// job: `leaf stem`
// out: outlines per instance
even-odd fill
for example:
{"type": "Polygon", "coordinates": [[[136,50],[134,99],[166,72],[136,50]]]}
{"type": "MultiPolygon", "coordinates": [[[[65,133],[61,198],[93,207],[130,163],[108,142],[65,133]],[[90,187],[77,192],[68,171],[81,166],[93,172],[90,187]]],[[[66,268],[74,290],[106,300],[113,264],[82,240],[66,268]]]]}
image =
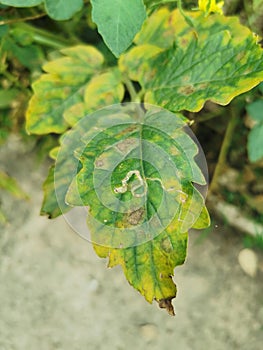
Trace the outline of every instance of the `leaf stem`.
{"type": "MultiPolygon", "coordinates": [[[[68,46],[73,43],[68,39],[60,38],[56,35],[51,33],[50,32],[43,29],[37,28],[29,24],[25,23],[14,24],[14,28],[17,28],[30,32],[32,35],[33,40],[37,43],[43,45],[57,49],[60,49],[68,46]]],[[[12,33],[12,28],[11,31],[12,33]]]]}
{"type": "Polygon", "coordinates": [[[227,159],[228,152],[232,141],[235,128],[238,122],[238,119],[239,115],[232,105],[230,108],[230,119],[228,123],[223,142],[221,148],[217,164],[210,184],[209,193],[216,192],[218,189],[218,180],[223,171],[224,170],[227,159]]]}
{"type": "Polygon", "coordinates": [[[190,27],[194,28],[194,24],[192,18],[185,13],[182,6],[182,0],[177,0],[178,8],[181,14],[190,27]]]}
{"type": "Polygon", "coordinates": [[[130,96],[131,100],[131,102],[140,102],[140,100],[137,93],[131,80],[126,76],[124,76],[124,80],[123,78],[124,84],[125,84],[130,96]]]}
{"type": "Polygon", "coordinates": [[[19,22],[24,22],[26,21],[38,19],[47,15],[46,13],[42,13],[32,16],[30,16],[22,18],[17,18],[5,20],[0,21],[0,26],[9,24],[13,24],[19,22]]]}
{"type": "Polygon", "coordinates": [[[216,112],[207,113],[201,116],[196,118],[196,122],[199,123],[205,122],[210,120],[214,118],[216,118],[222,116],[222,112],[221,110],[219,111],[215,113],[216,112]]]}

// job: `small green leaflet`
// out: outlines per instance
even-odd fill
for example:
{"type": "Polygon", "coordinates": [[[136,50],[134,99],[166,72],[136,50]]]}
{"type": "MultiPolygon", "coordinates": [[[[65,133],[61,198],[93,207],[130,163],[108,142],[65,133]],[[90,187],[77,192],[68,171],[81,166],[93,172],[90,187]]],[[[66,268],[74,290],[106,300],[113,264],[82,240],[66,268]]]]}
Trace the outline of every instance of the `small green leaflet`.
{"type": "Polygon", "coordinates": [[[92,19],[97,24],[99,33],[101,34],[105,42],[112,52],[117,57],[130,46],[134,37],[140,29],[146,17],[146,11],[142,0],[91,0],[92,8],[92,19]]]}
{"type": "Polygon", "coordinates": [[[45,3],[45,7],[47,12],[50,17],[56,20],[66,20],[71,18],[76,12],[80,11],[83,5],[83,0],[73,0],[75,1],[69,0],[45,0],[44,3],[45,3]]]}
{"type": "Polygon", "coordinates": [[[83,4],[83,0],[73,0],[75,1],[67,0],[12,0],[1,0],[0,3],[11,6],[18,7],[29,7],[38,5],[44,3],[46,11],[50,17],[56,20],[65,20],[69,19],[77,12],[82,8],[83,4]]]}
{"type": "Polygon", "coordinates": [[[29,7],[39,5],[44,0],[0,0],[0,3],[3,4],[10,6],[19,7],[29,7]]]}
{"type": "Polygon", "coordinates": [[[249,133],[248,138],[248,155],[251,162],[255,162],[261,160],[263,157],[263,99],[259,99],[249,104],[248,104],[246,108],[249,115],[255,122],[255,124],[252,129],[249,133]]]}

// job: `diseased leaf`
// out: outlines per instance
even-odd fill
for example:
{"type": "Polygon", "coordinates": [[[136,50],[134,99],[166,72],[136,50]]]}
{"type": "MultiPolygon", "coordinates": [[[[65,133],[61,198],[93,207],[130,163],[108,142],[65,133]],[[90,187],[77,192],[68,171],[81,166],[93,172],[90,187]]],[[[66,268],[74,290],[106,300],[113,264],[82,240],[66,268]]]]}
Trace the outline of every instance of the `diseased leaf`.
{"type": "Polygon", "coordinates": [[[56,20],[66,20],[71,18],[76,12],[80,11],[83,5],[83,0],[73,0],[75,1],[69,0],[55,0],[57,1],[51,0],[44,0],[45,4],[45,7],[47,12],[50,17],[56,20]]]}
{"type": "Polygon", "coordinates": [[[44,66],[44,70],[48,73],[43,75],[32,85],[34,94],[30,101],[26,115],[26,127],[28,132],[37,134],[56,133],[63,133],[68,127],[68,125],[63,117],[64,113],[72,106],[83,101],[83,97],[85,88],[92,76],[101,70],[104,59],[100,52],[91,46],[81,46],[60,50],[66,56],[48,63],[44,66]]]}
{"type": "MultiPolygon", "coordinates": [[[[155,298],[161,307],[165,307],[169,313],[173,313],[171,301],[176,295],[176,287],[172,279],[174,267],[184,262],[187,243],[187,232],[191,227],[202,228],[209,225],[209,216],[204,205],[204,198],[192,184],[206,185],[206,181],[202,172],[194,161],[199,149],[186,131],[183,117],[155,107],[144,105],[145,111],[137,104],[129,104],[125,106],[114,106],[105,108],[81,120],[74,130],[74,134],[77,140],[78,130],[82,130],[81,145],[77,144],[75,154],[81,165],[76,169],[67,167],[67,171],[71,173],[72,182],[64,200],[68,205],[89,207],[87,221],[95,251],[100,257],[109,257],[109,266],[121,265],[129,282],[151,303],[155,298]]],[[[66,151],[71,141],[71,133],[62,140],[62,150],[66,159],[66,151]]],[[[59,173],[63,171],[57,164],[55,172],[59,173]]]]}
{"type": "Polygon", "coordinates": [[[255,40],[252,36],[243,40],[239,45],[233,46],[228,32],[222,32],[211,36],[205,43],[200,43],[194,38],[190,43],[186,51],[179,49],[181,48],[167,50],[148,63],[153,67],[159,67],[154,80],[144,81],[144,85],[147,90],[145,100],[150,103],[156,103],[173,110],[179,110],[186,109],[192,111],[199,111],[203,106],[206,100],[210,100],[221,105],[226,105],[236,96],[249,90],[260,82],[263,78],[263,69],[262,50],[256,45],[255,40]]]}
{"type": "MultiPolygon", "coordinates": [[[[126,277],[130,284],[142,294],[148,302],[152,303],[153,299],[157,301],[160,307],[164,306],[171,315],[175,315],[171,301],[176,296],[177,290],[172,278],[174,271],[174,267],[183,264],[186,256],[187,242],[187,233],[174,233],[170,235],[165,231],[153,240],[141,245],[125,249],[113,249],[108,252],[109,262],[108,266],[111,267],[121,264],[126,277]]],[[[100,257],[100,247],[95,247],[96,252],[100,257]]]]}
{"type": "Polygon", "coordinates": [[[90,113],[102,107],[107,105],[107,106],[115,103],[119,103],[123,99],[124,93],[124,88],[121,82],[122,78],[120,73],[117,69],[104,73],[95,77],[90,81],[85,90],[84,97],[84,101],[86,108],[90,113]]]}
{"type": "MultiPolygon", "coordinates": [[[[154,46],[149,44],[145,44],[134,48],[124,55],[121,55],[119,61],[119,67],[121,71],[126,72],[129,76],[131,80],[138,81],[142,81],[143,77],[147,79],[148,73],[147,68],[148,70],[148,60],[154,57],[158,54],[163,51],[160,47],[154,46]]],[[[155,79],[150,70],[150,76],[148,79],[155,79]]]]}
{"type": "Polygon", "coordinates": [[[146,44],[150,44],[162,48],[168,48],[173,44],[174,40],[174,35],[175,29],[171,20],[171,12],[167,8],[163,8],[158,11],[154,12],[144,23],[142,27],[142,30],[138,33],[134,39],[134,42],[138,45],[146,44]]]}
{"type": "Polygon", "coordinates": [[[122,77],[120,73],[117,69],[111,69],[106,72],[96,76],[92,78],[85,88],[84,95],[84,102],[76,104],[67,110],[64,114],[65,120],[72,126],[77,123],[80,119],[89,113],[93,112],[100,108],[117,103],[121,102],[124,96],[124,87],[122,83],[122,77]]]}
{"type": "Polygon", "coordinates": [[[106,44],[114,54],[117,57],[130,46],[134,37],[141,27],[146,17],[145,7],[142,0],[91,0],[92,8],[92,19],[97,24],[99,33],[101,34],[106,44]]]}
{"type": "MultiPolygon", "coordinates": [[[[139,81],[145,91],[145,102],[157,104],[174,111],[187,110],[196,112],[200,110],[206,101],[210,100],[219,104],[226,105],[236,96],[251,89],[263,80],[263,61],[262,48],[256,43],[256,39],[250,31],[238,23],[237,19],[229,18],[219,15],[211,15],[206,19],[202,13],[198,12],[193,15],[191,14],[195,28],[191,28],[182,18],[181,14],[176,9],[170,17],[171,25],[174,31],[177,45],[173,45],[169,48],[153,55],[146,56],[142,65],[141,64],[145,45],[139,45],[122,56],[120,63],[120,68],[128,73],[133,80],[139,81]]],[[[139,36],[150,42],[152,31],[158,36],[158,31],[148,30],[154,25],[149,18],[139,36]]],[[[142,42],[137,37],[138,43],[142,42]]],[[[157,27],[159,22],[155,20],[157,27]]],[[[162,37],[164,32],[160,31],[162,37]]],[[[157,41],[157,42],[161,41],[161,37],[157,41]]]]}

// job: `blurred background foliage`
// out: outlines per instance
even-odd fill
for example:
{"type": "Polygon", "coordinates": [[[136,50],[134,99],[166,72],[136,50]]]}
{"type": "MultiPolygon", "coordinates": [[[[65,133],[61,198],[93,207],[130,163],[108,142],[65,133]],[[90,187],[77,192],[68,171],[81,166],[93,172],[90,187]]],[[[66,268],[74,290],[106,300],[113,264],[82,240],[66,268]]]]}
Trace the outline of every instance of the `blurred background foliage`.
{"type": "MultiPolygon", "coordinates": [[[[81,43],[86,43],[94,45],[104,54],[109,64],[115,64],[116,60],[101,39],[91,18],[91,6],[89,1],[84,1],[81,10],[74,11],[70,19],[61,21],[52,19],[47,13],[47,9],[42,3],[38,6],[21,8],[4,5],[4,1],[0,1],[0,145],[4,144],[10,134],[17,134],[29,150],[35,152],[40,160],[44,160],[48,155],[49,150],[56,145],[58,136],[54,134],[43,136],[28,136],[25,131],[25,112],[29,98],[32,94],[31,85],[41,74],[41,67],[47,60],[57,58],[59,49],[81,43]]],[[[259,224],[263,224],[263,83],[259,86],[235,99],[230,105],[223,107],[208,102],[199,113],[184,113],[189,118],[194,120],[193,129],[206,154],[210,178],[212,178],[221,154],[223,161],[220,173],[212,182],[213,191],[219,199],[235,206],[251,219],[259,224]],[[225,139],[225,134],[229,127],[229,119],[233,120],[232,125],[231,142],[225,139]],[[222,145],[226,146],[222,156],[222,145]]],[[[263,0],[225,0],[224,11],[226,15],[237,15],[242,23],[250,28],[258,37],[260,43],[263,35],[263,0]]],[[[20,188],[18,184],[0,168],[0,189],[8,191],[21,199],[27,196],[20,188]]],[[[197,8],[197,1],[185,0],[183,3],[185,8],[197,8]]],[[[5,222],[5,215],[0,210],[0,222],[5,222]]],[[[176,1],[166,6],[176,7],[176,1]]],[[[258,239],[258,246],[262,246],[262,240],[258,239]]],[[[156,1],[145,1],[154,5],[156,1]]],[[[246,245],[253,245],[250,240],[246,245]]],[[[153,5],[150,11],[155,10],[153,5]]]]}

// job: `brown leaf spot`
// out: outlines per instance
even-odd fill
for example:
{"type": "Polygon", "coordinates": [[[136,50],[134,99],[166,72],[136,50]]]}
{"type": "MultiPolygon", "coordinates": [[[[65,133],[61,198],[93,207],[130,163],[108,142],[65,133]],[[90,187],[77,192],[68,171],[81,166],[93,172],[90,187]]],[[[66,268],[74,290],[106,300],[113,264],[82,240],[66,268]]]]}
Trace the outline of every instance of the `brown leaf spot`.
{"type": "Polygon", "coordinates": [[[173,250],[173,248],[170,241],[168,237],[164,238],[161,242],[161,248],[167,253],[171,253],[173,250]]]}
{"type": "Polygon", "coordinates": [[[174,297],[169,297],[171,298],[168,298],[157,300],[158,303],[160,308],[163,308],[167,310],[165,311],[167,311],[169,315],[174,316],[175,316],[174,308],[173,307],[172,302],[171,302],[174,297]]]}
{"type": "Polygon", "coordinates": [[[127,218],[127,222],[132,225],[136,225],[142,220],[144,212],[145,212],[144,208],[139,208],[139,209],[132,212],[128,214],[127,218]]]}
{"type": "Polygon", "coordinates": [[[95,165],[98,169],[99,168],[103,166],[104,164],[104,162],[102,160],[98,159],[97,161],[96,159],[95,165]]]}
{"type": "Polygon", "coordinates": [[[179,93],[183,94],[184,95],[191,95],[195,90],[193,86],[191,85],[186,85],[188,86],[184,86],[180,88],[179,89],[179,93]]]}
{"type": "Polygon", "coordinates": [[[207,83],[201,83],[200,85],[199,83],[198,89],[203,90],[207,88],[208,88],[209,84],[207,83]]]}
{"type": "Polygon", "coordinates": [[[116,146],[122,153],[126,153],[132,149],[138,144],[138,140],[137,140],[133,138],[129,138],[125,140],[118,143],[116,146]]]}

